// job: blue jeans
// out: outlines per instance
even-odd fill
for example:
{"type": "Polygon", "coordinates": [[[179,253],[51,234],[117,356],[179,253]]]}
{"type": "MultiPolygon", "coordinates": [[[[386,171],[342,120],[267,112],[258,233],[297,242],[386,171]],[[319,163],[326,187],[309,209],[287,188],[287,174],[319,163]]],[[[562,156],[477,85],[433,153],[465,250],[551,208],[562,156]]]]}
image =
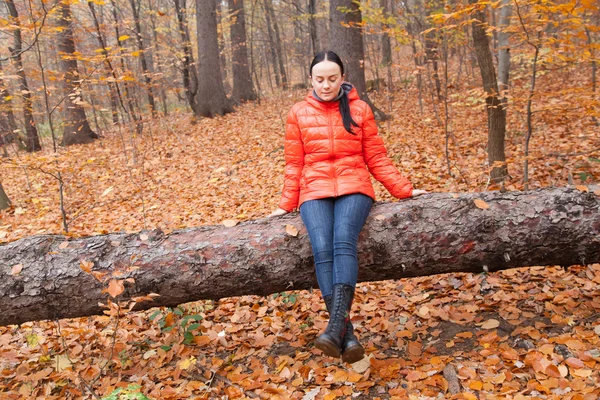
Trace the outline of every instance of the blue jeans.
{"type": "Polygon", "coordinates": [[[300,208],[301,217],[307,229],[312,247],[318,283],[323,296],[328,296],[332,294],[333,285],[343,283],[355,287],[358,273],[357,245],[359,233],[362,229],[374,201],[368,196],[358,193],[335,197],[305,201],[300,208]]]}

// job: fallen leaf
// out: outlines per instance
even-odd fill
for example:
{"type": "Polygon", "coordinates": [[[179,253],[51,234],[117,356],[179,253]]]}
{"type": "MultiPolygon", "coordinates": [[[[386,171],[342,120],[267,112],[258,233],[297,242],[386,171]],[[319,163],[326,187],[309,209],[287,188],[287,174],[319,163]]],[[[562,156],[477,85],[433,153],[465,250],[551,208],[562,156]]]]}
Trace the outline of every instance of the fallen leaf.
{"type": "Polygon", "coordinates": [[[474,202],[477,207],[481,209],[489,209],[489,205],[484,201],[480,199],[475,199],[474,202]]]}
{"type": "Polygon", "coordinates": [[[589,190],[588,186],[584,185],[577,185],[576,188],[577,189],[584,192],[589,192],[589,190]]]}
{"type": "Polygon", "coordinates": [[[298,230],[295,226],[288,224],[287,224],[285,228],[286,233],[291,236],[296,237],[298,236],[298,230]]]}
{"type": "Polygon", "coordinates": [[[364,373],[370,367],[370,363],[371,359],[374,355],[370,354],[366,356],[361,360],[360,360],[355,363],[351,364],[352,369],[356,372],[360,374],[364,373]]]}
{"type": "Polygon", "coordinates": [[[114,188],[113,186],[110,187],[104,190],[100,197],[103,197],[110,193],[114,188]]]}
{"type": "Polygon", "coordinates": [[[302,398],[302,400],[314,400],[318,394],[319,394],[321,389],[320,387],[315,387],[317,388],[314,388],[305,394],[302,398]]]}
{"type": "Polygon", "coordinates": [[[481,325],[481,328],[486,329],[494,329],[498,327],[499,325],[499,321],[495,319],[490,319],[486,321],[481,325]]]}
{"type": "Polygon", "coordinates": [[[59,249],[64,249],[68,247],[69,246],[69,242],[67,241],[62,242],[59,246],[59,249]]]}
{"type": "Polygon", "coordinates": [[[149,237],[147,234],[140,234],[140,240],[143,241],[147,241],[149,237]]]}
{"type": "Polygon", "coordinates": [[[226,219],[227,220],[223,220],[222,223],[225,227],[231,227],[236,226],[239,222],[238,220],[226,219]]]}
{"type": "Polygon", "coordinates": [[[54,359],[54,366],[56,371],[59,372],[63,371],[63,370],[72,368],[72,364],[69,359],[69,357],[65,354],[59,354],[61,355],[57,355],[54,359]]]}

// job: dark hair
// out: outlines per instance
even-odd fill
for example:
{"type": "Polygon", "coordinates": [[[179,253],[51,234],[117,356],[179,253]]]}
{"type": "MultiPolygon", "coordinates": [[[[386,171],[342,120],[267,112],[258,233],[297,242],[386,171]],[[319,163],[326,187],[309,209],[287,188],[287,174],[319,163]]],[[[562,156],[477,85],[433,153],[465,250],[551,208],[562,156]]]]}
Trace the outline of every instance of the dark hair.
{"type": "MultiPolygon", "coordinates": [[[[360,127],[353,119],[350,112],[349,101],[347,94],[342,87],[342,96],[339,101],[339,107],[345,129],[350,133],[355,134],[352,130],[352,126],[360,127]]],[[[342,61],[338,55],[334,52],[327,49],[326,51],[322,51],[315,56],[310,65],[309,73],[312,77],[312,71],[314,66],[319,63],[326,60],[336,63],[340,67],[342,76],[344,73],[344,66],[342,61]]]]}

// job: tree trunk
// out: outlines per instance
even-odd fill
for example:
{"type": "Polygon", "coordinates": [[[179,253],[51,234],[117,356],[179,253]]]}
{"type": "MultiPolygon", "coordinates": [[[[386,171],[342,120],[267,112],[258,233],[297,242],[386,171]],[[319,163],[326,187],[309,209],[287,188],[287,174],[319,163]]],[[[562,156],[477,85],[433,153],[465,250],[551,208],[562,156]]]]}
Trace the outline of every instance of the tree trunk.
{"type": "MultiPolygon", "coordinates": [[[[391,44],[389,32],[390,27],[387,22],[382,24],[382,30],[381,47],[382,59],[381,64],[386,67],[392,64],[392,57],[391,44]]],[[[382,0],[381,3],[383,15],[386,20],[393,15],[391,11],[391,4],[394,0],[382,0]]]]}
{"type": "Polygon", "coordinates": [[[281,83],[283,89],[287,89],[288,85],[288,80],[286,71],[285,66],[285,61],[279,27],[274,11],[273,7],[272,0],[264,0],[265,5],[266,13],[269,14],[274,32],[274,40],[275,48],[279,65],[279,69],[281,74],[281,83]]]}
{"type": "Polygon", "coordinates": [[[9,142],[15,142],[14,138],[18,129],[15,117],[13,111],[11,96],[2,78],[3,74],[2,65],[0,61],[0,146],[4,146],[4,155],[8,156],[6,145],[9,142]]]}
{"type": "Polygon", "coordinates": [[[140,53],[139,57],[145,84],[148,100],[151,110],[152,116],[156,117],[156,108],[154,96],[152,89],[152,84],[151,73],[148,66],[146,58],[146,54],[140,23],[139,14],[139,10],[136,5],[134,0],[130,0],[134,21],[136,42],[140,53]]]}
{"type": "Polygon", "coordinates": [[[3,210],[7,208],[11,205],[11,201],[10,200],[6,194],[4,190],[1,181],[0,183],[0,210],[3,210]]]}
{"type": "Polygon", "coordinates": [[[504,94],[508,89],[510,65],[510,46],[509,39],[510,35],[507,31],[510,24],[510,20],[512,12],[512,7],[511,0],[502,0],[502,7],[500,16],[498,38],[498,90],[502,98],[504,106],[506,107],[506,97],[504,94]]]}
{"type": "MultiPolygon", "coordinates": [[[[472,24],[472,36],[477,58],[481,73],[484,90],[487,96],[486,100],[488,119],[488,158],[490,170],[490,180],[496,183],[500,183],[506,178],[508,173],[506,164],[504,143],[506,126],[506,115],[499,96],[496,74],[494,66],[492,54],[489,45],[489,40],[485,30],[485,13],[481,10],[476,10],[473,15],[475,19],[472,24]]],[[[470,0],[471,4],[476,4],[478,0],[470,0]]]]}
{"type": "MultiPolygon", "coordinates": [[[[185,302],[250,294],[263,295],[277,292],[317,287],[309,238],[297,213],[282,217],[244,222],[234,227],[210,226],[176,231],[167,235],[159,231],[148,231],[142,234],[115,233],[84,238],[70,238],[50,235],[34,236],[0,246],[0,325],[21,323],[29,320],[73,317],[102,313],[99,302],[106,302],[103,286],[92,274],[110,281],[113,271],[123,280],[133,277],[134,283],[125,282],[126,289],[118,300],[155,293],[160,295],[155,301],[138,304],[138,309],[159,306],[172,306],[185,302]],[[299,228],[298,236],[287,235],[287,224],[299,228]]],[[[494,271],[526,266],[589,264],[600,262],[600,196],[570,188],[552,188],[526,192],[492,192],[455,195],[442,193],[397,202],[376,204],[359,238],[359,281],[373,281],[446,273],[494,271]],[[474,200],[483,200],[489,208],[479,208],[474,200]]]]}
{"type": "Polygon", "coordinates": [[[316,14],[317,14],[316,9],[316,0],[308,0],[308,17],[310,37],[311,42],[312,56],[316,55],[317,53],[321,51],[321,46],[319,42],[319,38],[317,33],[316,14]]]}
{"type": "Polygon", "coordinates": [[[64,75],[64,90],[65,88],[64,114],[65,118],[62,145],[66,146],[89,143],[98,138],[98,136],[91,128],[88,122],[83,105],[80,80],[77,63],[72,22],[72,18],[69,3],[65,1],[60,4],[59,18],[57,22],[58,26],[63,29],[59,33],[59,44],[58,44],[61,68],[64,75]]]}
{"type": "MultiPolygon", "coordinates": [[[[276,86],[279,88],[281,85],[281,74],[278,63],[275,42],[275,36],[273,30],[273,24],[271,20],[271,13],[269,13],[267,9],[266,0],[263,0],[263,7],[265,11],[265,18],[267,27],[267,31],[269,43],[269,51],[271,62],[273,66],[274,74],[276,81],[276,86]]],[[[267,74],[270,81],[270,77],[269,66],[267,62],[267,74]]],[[[272,89],[272,82],[271,87],[272,89]]]]}
{"type": "Polygon", "coordinates": [[[182,61],[183,65],[182,71],[183,79],[183,83],[188,103],[194,114],[195,115],[199,115],[198,104],[197,106],[196,96],[198,85],[198,80],[196,72],[192,49],[191,42],[186,15],[186,0],[173,0],[175,5],[179,32],[181,37],[183,48],[183,57],[182,61]]]}
{"type": "Polygon", "coordinates": [[[198,51],[199,57],[203,61],[199,63],[198,72],[198,77],[202,77],[198,81],[198,90],[197,94],[198,108],[198,117],[213,117],[217,115],[223,115],[233,111],[232,105],[226,96],[221,75],[218,46],[216,8],[216,4],[215,0],[196,0],[197,28],[198,51]]]}
{"type": "Polygon", "coordinates": [[[11,56],[15,65],[18,77],[20,93],[23,99],[23,111],[26,139],[26,151],[32,152],[41,150],[41,144],[35,122],[33,118],[33,104],[22,60],[22,42],[20,25],[18,12],[16,8],[13,0],[5,0],[10,16],[9,20],[16,28],[13,33],[14,39],[14,48],[10,48],[11,56]]]}
{"type": "Polygon", "coordinates": [[[102,54],[105,58],[104,62],[105,62],[107,70],[107,84],[109,92],[109,97],[111,108],[111,113],[113,125],[117,125],[119,121],[118,102],[120,97],[118,84],[117,81],[117,77],[112,66],[112,64],[108,56],[108,51],[106,47],[105,42],[95,9],[93,0],[88,0],[88,6],[91,12],[97,37],[98,42],[102,50],[102,54]]]}
{"type": "Polygon", "coordinates": [[[362,20],[361,12],[359,8],[360,4],[351,0],[330,0],[330,29],[329,33],[331,49],[338,54],[345,64],[345,69],[346,79],[354,85],[358,92],[361,99],[368,103],[371,107],[377,119],[385,119],[387,116],[380,110],[375,107],[368,97],[365,79],[364,66],[364,52],[362,20]]]}
{"type": "Polygon", "coordinates": [[[246,30],[244,4],[244,0],[228,0],[230,12],[234,20],[231,22],[230,29],[232,52],[232,64],[233,83],[232,98],[237,102],[255,101],[257,97],[253,87],[252,78],[250,72],[247,52],[246,37],[246,30]]]}

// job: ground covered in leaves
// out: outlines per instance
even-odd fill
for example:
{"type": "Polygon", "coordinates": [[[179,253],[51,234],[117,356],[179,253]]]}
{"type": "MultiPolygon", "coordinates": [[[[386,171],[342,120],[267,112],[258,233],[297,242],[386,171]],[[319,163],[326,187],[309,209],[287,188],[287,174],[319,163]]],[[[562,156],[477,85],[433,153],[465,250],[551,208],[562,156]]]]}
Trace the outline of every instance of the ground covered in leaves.
{"type": "MultiPolygon", "coordinates": [[[[369,357],[353,366],[320,355],[312,343],[327,321],[318,291],[287,292],[267,297],[250,296],[187,304],[174,309],[157,309],[118,316],[114,311],[104,316],[0,327],[0,399],[110,399],[127,392],[134,398],[169,399],[207,398],[386,399],[476,399],[597,399],[600,395],[600,327],[600,265],[517,269],[491,274],[454,274],[358,285],[353,320],[369,357]]],[[[31,154],[18,153],[0,161],[0,179],[14,206],[0,213],[0,243],[39,233],[62,233],[58,171],[64,183],[64,206],[70,236],[91,235],[123,230],[129,232],[158,227],[166,232],[185,227],[264,217],[277,206],[283,179],[283,128],[288,108],[305,93],[283,91],[257,103],[240,106],[236,113],[192,124],[188,114],[173,115],[147,123],[141,138],[123,128],[104,133],[103,139],[93,144],[31,154]]],[[[419,113],[415,91],[397,91],[390,108],[386,95],[372,95],[394,119],[380,124],[381,133],[396,165],[419,188],[434,191],[479,191],[490,189],[487,182],[485,113],[480,102],[451,101],[449,163],[446,159],[444,126],[431,107],[419,113]]],[[[531,142],[530,188],[596,183],[600,174],[598,129],[590,118],[580,114],[554,112],[539,100],[535,135],[531,142]]],[[[523,114],[509,111],[509,130],[506,143],[509,173],[508,190],[523,189],[523,114]]],[[[393,199],[376,183],[378,199],[386,202],[393,199]]]]}

